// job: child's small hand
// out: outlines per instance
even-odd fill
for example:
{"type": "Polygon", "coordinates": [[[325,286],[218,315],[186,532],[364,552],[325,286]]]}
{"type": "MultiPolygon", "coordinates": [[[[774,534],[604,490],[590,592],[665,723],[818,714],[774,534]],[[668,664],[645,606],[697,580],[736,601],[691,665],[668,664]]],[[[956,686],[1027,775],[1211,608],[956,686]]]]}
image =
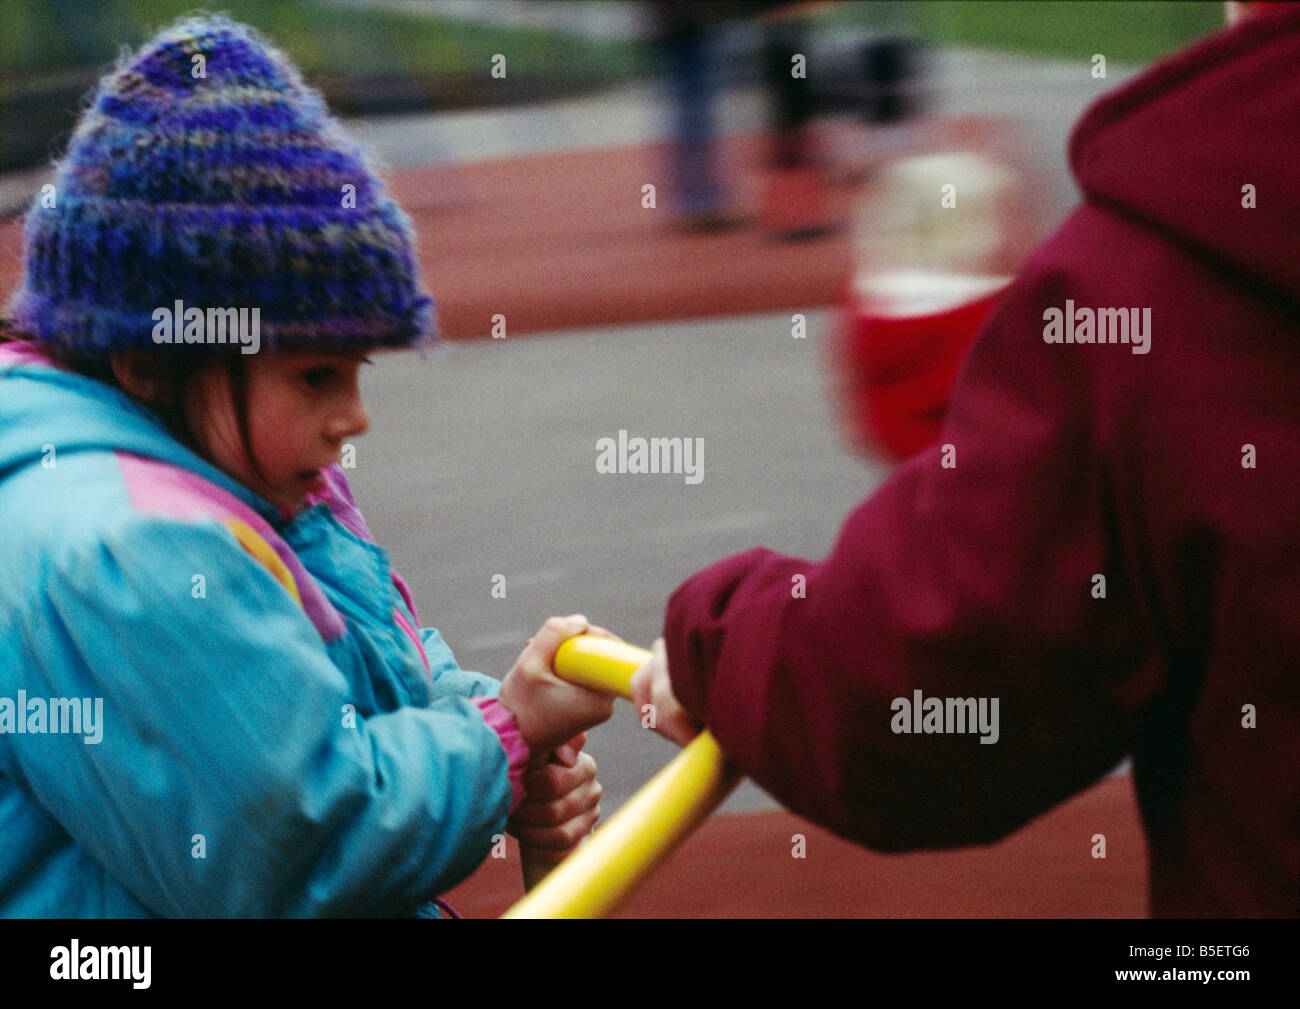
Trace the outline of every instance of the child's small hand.
{"type": "Polygon", "coordinates": [[[514,715],[520,732],[534,755],[548,755],[582,732],[606,720],[613,714],[613,697],[567,683],[554,675],[553,666],[556,651],[564,640],[587,631],[590,627],[585,617],[576,615],[567,618],[551,617],[528,643],[514,666],[503,681],[497,700],[514,715]]]}
{"type": "Polygon", "coordinates": [[[648,704],[654,717],[652,728],[663,737],[685,747],[703,728],[682,706],[673,692],[669,674],[665,644],[661,638],[652,643],[652,658],[634,673],[631,683],[634,704],[639,714],[643,714],[648,704]]]}
{"type": "Polygon", "coordinates": [[[559,863],[591,832],[600,815],[599,803],[603,790],[596,778],[596,765],[593,758],[581,750],[586,736],[580,736],[552,754],[551,762],[528,771],[524,779],[526,795],[506,827],[519,841],[526,860],[549,867],[559,863]]]}

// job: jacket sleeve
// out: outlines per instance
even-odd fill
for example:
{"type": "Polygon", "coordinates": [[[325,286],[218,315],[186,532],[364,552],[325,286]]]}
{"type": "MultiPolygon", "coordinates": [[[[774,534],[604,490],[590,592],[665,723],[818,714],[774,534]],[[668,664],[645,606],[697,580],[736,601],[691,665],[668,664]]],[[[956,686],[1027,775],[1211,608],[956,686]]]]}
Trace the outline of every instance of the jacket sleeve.
{"type": "Polygon", "coordinates": [[[84,745],[78,737],[23,737],[18,754],[30,790],[78,843],[153,912],[169,916],[287,916],[403,914],[472,873],[504,826],[511,797],[505,754],[496,733],[468,699],[445,694],[426,708],[407,707],[365,718],[355,714],[346,682],[311,623],[288,593],[217,524],[131,518],[89,545],[70,547],[54,560],[36,619],[28,622],[27,662],[49,696],[103,698],[102,741],[84,745]]]}
{"type": "Polygon", "coordinates": [[[460,668],[451,650],[439,632],[433,628],[421,628],[419,632],[428,662],[433,683],[433,693],[435,697],[448,694],[470,698],[482,697],[495,698],[499,693],[500,681],[485,674],[460,668]]]}
{"type": "MultiPolygon", "coordinates": [[[[1042,310],[1065,302],[1065,279],[1045,267],[1013,285],[969,355],[940,442],[904,464],[846,520],[830,555],[816,564],[760,548],[726,559],[688,579],[669,599],[664,630],[673,687],[687,709],[707,724],[735,763],[792,810],[881,851],[993,842],[1106,773],[1127,751],[1132,713],[1158,685],[1138,670],[1149,667],[1132,555],[1119,541],[1090,368],[1099,355],[1128,356],[1128,347],[1045,344],[1042,310]],[[985,699],[987,732],[916,733],[921,713],[905,719],[901,699],[914,706],[927,698],[985,699]],[[1098,598],[1096,575],[1105,576],[1105,598],[1098,598]]],[[[953,704],[951,725],[972,710],[953,704]]]]}
{"type": "Polygon", "coordinates": [[[514,812],[525,797],[523,778],[530,760],[530,752],[513,715],[497,701],[501,685],[500,681],[481,673],[461,669],[447,644],[435,628],[422,628],[420,633],[432,680],[431,695],[436,700],[441,697],[458,697],[472,700],[490,726],[498,733],[501,744],[507,755],[512,799],[509,812],[514,812]]]}

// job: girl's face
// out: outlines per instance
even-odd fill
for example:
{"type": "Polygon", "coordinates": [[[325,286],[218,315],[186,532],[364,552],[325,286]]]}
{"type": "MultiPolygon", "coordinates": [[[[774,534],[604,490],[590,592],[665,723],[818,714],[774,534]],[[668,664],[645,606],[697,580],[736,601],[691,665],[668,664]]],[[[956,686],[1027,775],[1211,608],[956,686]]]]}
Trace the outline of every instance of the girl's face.
{"type": "Polygon", "coordinates": [[[194,393],[186,398],[185,411],[189,427],[204,454],[215,464],[288,514],[298,511],[308,495],[324,489],[323,469],[339,461],[344,442],[367,431],[370,421],[357,385],[360,367],[370,361],[358,352],[282,352],[249,355],[245,359],[248,444],[254,458],[250,460],[241,431],[229,374],[223,366],[206,368],[195,377],[194,393]]]}

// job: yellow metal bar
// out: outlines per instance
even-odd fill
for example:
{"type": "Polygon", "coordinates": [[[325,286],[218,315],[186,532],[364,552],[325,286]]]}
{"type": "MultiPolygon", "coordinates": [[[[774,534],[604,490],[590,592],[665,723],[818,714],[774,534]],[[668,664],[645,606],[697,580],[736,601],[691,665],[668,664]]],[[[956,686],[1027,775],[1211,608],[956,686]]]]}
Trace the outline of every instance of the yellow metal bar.
{"type": "MultiPolygon", "coordinates": [[[[633,673],[651,657],[650,651],[622,642],[592,635],[581,635],[563,641],[555,655],[554,668],[561,678],[590,689],[632,700],[630,683],[633,673]]],[[[523,875],[525,890],[530,892],[549,875],[553,868],[547,861],[531,858],[528,852],[524,851],[523,875]]]]}
{"type": "MultiPolygon", "coordinates": [[[[582,635],[565,640],[560,646],[554,659],[554,668],[561,678],[590,689],[631,700],[631,676],[652,656],[649,651],[626,643],[592,635],[582,635]]],[[[526,849],[523,853],[523,874],[525,891],[533,891],[553,870],[548,861],[533,859],[526,849]]]]}
{"type": "Polygon", "coordinates": [[[580,847],[505,914],[504,918],[595,918],[611,914],[701,821],[722,803],[740,779],[710,733],[704,731],[580,847]]]}
{"type": "Polygon", "coordinates": [[[556,653],[554,668],[559,677],[586,688],[632,700],[630,681],[633,673],[652,657],[649,651],[626,643],[590,635],[582,635],[565,640],[556,653]]]}
{"type": "MultiPolygon", "coordinates": [[[[702,733],[635,795],[610,821],[598,829],[582,847],[536,884],[528,895],[507,912],[506,918],[597,918],[613,912],[686,836],[722,802],[740,779],[711,735],[702,733]]],[[[631,675],[650,657],[650,652],[621,642],[585,635],[566,640],[557,652],[554,667],[558,676],[580,685],[631,699],[631,675]]]]}

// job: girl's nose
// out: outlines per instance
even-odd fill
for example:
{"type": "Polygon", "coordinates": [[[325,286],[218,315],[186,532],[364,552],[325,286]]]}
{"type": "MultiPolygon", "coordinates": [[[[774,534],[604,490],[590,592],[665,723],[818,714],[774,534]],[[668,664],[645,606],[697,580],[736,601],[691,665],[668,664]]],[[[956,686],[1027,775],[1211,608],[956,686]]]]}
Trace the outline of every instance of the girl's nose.
{"type": "Polygon", "coordinates": [[[367,410],[362,402],[358,401],[357,407],[352,417],[352,425],[349,431],[347,432],[349,436],[359,436],[364,434],[368,431],[371,421],[367,410]]]}
{"type": "Polygon", "coordinates": [[[358,391],[356,391],[345,405],[331,420],[329,434],[332,440],[341,440],[348,437],[356,437],[366,433],[370,426],[370,416],[358,391]]]}

